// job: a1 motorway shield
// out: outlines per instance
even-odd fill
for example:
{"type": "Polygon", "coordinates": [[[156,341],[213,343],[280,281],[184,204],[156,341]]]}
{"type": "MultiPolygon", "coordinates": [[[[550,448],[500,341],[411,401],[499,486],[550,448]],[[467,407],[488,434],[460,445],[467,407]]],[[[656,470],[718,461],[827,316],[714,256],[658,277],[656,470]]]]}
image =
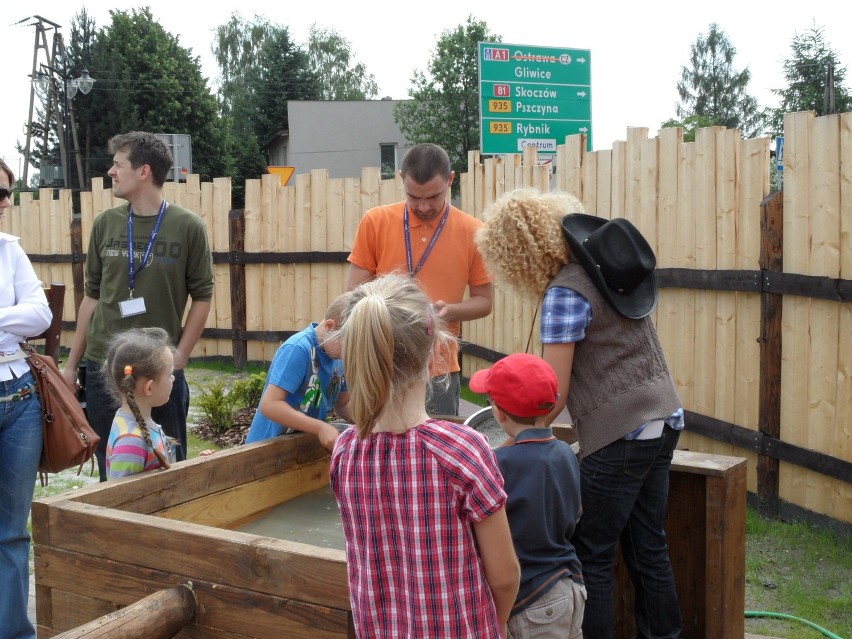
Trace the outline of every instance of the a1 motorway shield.
{"type": "Polygon", "coordinates": [[[539,153],[555,153],[557,144],[564,143],[565,136],[580,133],[587,133],[587,148],[591,150],[591,58],[589,50],[479,42],[480,113],[481,149],[482,154],[502,154],[521,153],[526,146],[537,146],[539,153]]]}

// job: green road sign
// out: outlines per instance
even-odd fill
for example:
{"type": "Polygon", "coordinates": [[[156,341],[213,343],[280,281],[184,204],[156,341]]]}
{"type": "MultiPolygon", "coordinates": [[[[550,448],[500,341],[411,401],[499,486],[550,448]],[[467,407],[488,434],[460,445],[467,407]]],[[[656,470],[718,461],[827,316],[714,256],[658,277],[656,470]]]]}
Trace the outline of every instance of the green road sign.
{"type": "Polygon", "coordinates": [[[557,144],[564,143],[565,136],[586,132],[588,147],[591,151],[591,56],[588,50],[479,42],[480,113],[481,153],[486,154],[520,153],[526,146],[536,146],[541,153],[555,153],[557,144]]]}

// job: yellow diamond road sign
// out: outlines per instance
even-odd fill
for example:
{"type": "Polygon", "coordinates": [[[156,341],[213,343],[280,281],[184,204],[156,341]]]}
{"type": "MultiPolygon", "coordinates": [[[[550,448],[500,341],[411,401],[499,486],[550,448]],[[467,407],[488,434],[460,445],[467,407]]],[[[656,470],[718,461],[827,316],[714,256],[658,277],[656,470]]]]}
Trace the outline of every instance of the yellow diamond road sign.
{"type": "Polygon", "coordinates": [[[269,166],[268,169],[270,174],[277,174],[280,179],[281,186],[286,186],[290,178],[295,171],[295,167],[289,166],[269,166]]]}

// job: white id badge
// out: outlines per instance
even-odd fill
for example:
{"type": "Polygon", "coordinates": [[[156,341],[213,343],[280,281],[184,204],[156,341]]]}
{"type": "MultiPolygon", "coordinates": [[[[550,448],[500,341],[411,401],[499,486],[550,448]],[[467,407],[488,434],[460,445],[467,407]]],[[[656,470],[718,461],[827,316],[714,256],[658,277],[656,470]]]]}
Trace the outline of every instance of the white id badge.
{"type": "Polygon", "coordinates": [[[132,298],[119,302],[119,307],[122,318],[138,315],[146,312],[144,298],[138,297],[140,298],[132,298]]]}

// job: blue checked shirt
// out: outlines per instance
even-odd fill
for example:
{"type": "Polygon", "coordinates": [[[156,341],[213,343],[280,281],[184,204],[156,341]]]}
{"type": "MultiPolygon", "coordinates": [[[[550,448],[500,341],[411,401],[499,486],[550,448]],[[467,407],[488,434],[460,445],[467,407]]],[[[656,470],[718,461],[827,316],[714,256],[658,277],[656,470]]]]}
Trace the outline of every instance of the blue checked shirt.
{"type": "MultiPolygon", "coordinates": [[[[585,332],[592,320],[592,307],[586,298],[572,289],[561,287],[554,287],[547,290],[542,303],[541,332],[541,344],[559,344],[577,342],[585,338],[585,332]]],[[[675,430],[682,430],[684,426],[684,409],[680,409],[664,420],[668,426],[675,430]]],[[[636,439],[649,424],[644,424],[624,437],[627,441],[636,439]]]]}

